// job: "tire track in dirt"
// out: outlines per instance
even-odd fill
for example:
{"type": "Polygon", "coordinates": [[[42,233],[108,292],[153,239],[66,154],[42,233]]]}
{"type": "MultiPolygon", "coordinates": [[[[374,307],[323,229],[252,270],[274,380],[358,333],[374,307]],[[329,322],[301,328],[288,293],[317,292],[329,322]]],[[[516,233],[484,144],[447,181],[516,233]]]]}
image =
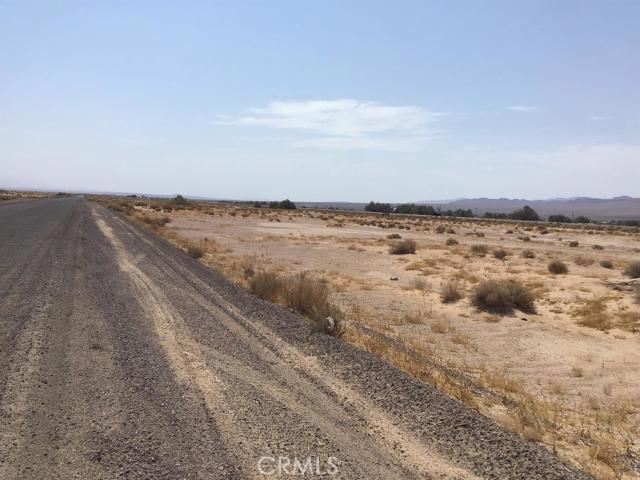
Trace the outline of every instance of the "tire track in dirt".
{"type": "MultiPolygon", "coordinates": [[[[214,418],[218,427],[227,439],[234,439],[234,420],[228,413],[231,409],[225,408],[226,388],[222,380],[206,367],[206,363],[203,359],[198,345],[181,326],[182,321],[176,314],[171,312],[167,300],[161,291],[155,284],[127,255],[122,244],[108,224],[93,210],[94,215],[99,228],[112,244],[121,270],[130,276],[138,293],[138,301],[148,314],[161,344],[170,361],[177,379],[182,383],[192,385],[199,390],[205,400],[207,408],[214,418]]],[[[243,443],[235,438],[234,447],[243,443]]],[[[244,475],[251,476],[245,467],[244,475]]],[[[239,458],[236,464],[243,465],[239,458]]]]}
{"type": "MultiPolygon", "coordinates": [[[[337,379],[329,379],[329,374],[317,366],[311,371],[303,354],[291,355],[293,347],[289,346],[288,363],[262,344],[268,338],[265,334],[256,335],[249,332],[237,321],[240,313],[213,291],[209,293],[231,312],[233,317],[198,293],[189,291],[190,298],[234,334],[276,374],[283,387],[276,382],[265,380],[253,374],[253,369],[228,355],[224,359],[227,374],[234,376],[238,381],[247,382],[301,417],[309,419],[345,452],[365,465],[376,465],[368,473],[372,475],[380,474],[380,458],[386,459],[383,463],[400,465],[387,470],[384,478],[405,478],[408,472],[420,472],[424,476],[443,478],[478,478],[464,469],[454,466],[431,451],[416,438],[394,425],[392,420],[337,379]],[[363,429],[352,428],[355,411],[366,412],[363,429]],[[333,387],[334,399],[316,387],[319,380],[321,385],[333,387]],[[339,394],[343,401],[348,401],[348,414],[340,403],[335,401],[335,394],[339,394]],[[357,445],[373,441],[373,446],[358,450],[357,445]],[[307,381],[299,372],[312,376],[316,382],[307,381]],[[349,426],[339,429],[335,424],[349,426]]],[[[232,431],[234,423],[216,413],[225,403],[225,385],[207,366],[206,358],[197,342],[190,338],[182,321],[175,313],[171,313],[166,300],[160,291],[146,275],[128,259],[123,246],[103,219],[96,214],[97,224],[114,245],[122,269],[134,277],[144,304],[156,323],[158,333],[181,381],[194,381],[207,399],[207,404],[229,438],[236,436],[232,431]]],[[[221,360],[223,356],[211,348],[207,350],[208,355],[221,360]]],[[[277,349],[284,345],[271,342],[277,349]]],[[[251,324],[245,317],[242,321],[251,324]]],[[[229,411],[229,404],[223,410],[229,411]]],[[[237,438],[231,443],[238,444],[237,438]]]]}

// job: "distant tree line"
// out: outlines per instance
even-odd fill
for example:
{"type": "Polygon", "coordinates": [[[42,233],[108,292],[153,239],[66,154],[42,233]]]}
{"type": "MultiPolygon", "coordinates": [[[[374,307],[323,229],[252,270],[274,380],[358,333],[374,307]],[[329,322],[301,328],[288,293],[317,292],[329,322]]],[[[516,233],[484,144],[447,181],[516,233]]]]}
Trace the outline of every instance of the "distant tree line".
{"type": "Polygon", "coordinates": [[[453,210],[450,209],[446,210],[439,210],[440,215],[452,217],[474,218],[475,216],[471,210],[469,209],[459,209],[453,210]]]}
{"type": "Polygon", "coordinates": [[[190,201],[186,199],[186,198],[179,194],[178,193],[170,202],[176,205],[189,205],[190,203],[190,201]]]}
{"type": "Polygon", "coordinates": [[[411,203],[407,203],[403,204],[399,204],[393,209],[394,213],[404,214],[423,215],[436,215],[437,211],[431,206],[427,205],[418,205],[411,203]]]}
{"type": "Polygon", "coordinates": [[[381,213],[392,213],[418,215],[446,216],[459,217],[474,217],[473,212],[468,209],[445,210],[437,209],[429,205],[417,205],[413,203],[405,203],[394,206],[388,203],[371,202],[365,206],[365,211],[381,213]]]}
{"type": "Polygon", "coordinates": [[[536,211],[532,208],[528,206],[524,206],[523,208],[516,210],[510,214],[504,213],[500,213],[486,212],[483,216],[483,218],[494,219],[510,219],[515,220],[534,221],[538,221],[540,220],[539,216],[536,211]]]}
{"type": "Polygon", "coordinates": [[[270,202],[258,201],[254,202],[254,207],[258,208],[269,207],[267,208],[277,209],[292,210],[296,209],[296,204],[288,199],[281,201],[274,201],[270,202]]]}
{"type": "Polygon", "coordinates": [[[549,222],[560,223],[582,223],[587,224],[592,222],[588,217],[584,216],[579,216],[572,220],[572,219],[564,215],[559,214],[555,215],[551,215],[547,218],[549,222]]]}
{"type": "MultiPolygon", "coordinates": [[[[522,220],[531,221],[540,221],[539,216],[535,210],[527,205],[522,208],[515,211],[510,214],[504,213],[496,213],[488,212],[483,215],[483,218],[502,219],[522,220]]],[[[565,215],[558,214],[548,216],[547,221],[555,223],[574,223],[587,224],[592,222],[587,216],[579,216],[572,220],[572,219],[565,215]]]]}
{"type": "Polygon", "coordinates": [[[381,203],[372,201],[366,205],[364,209],[369,212],[386,213],[392,213],[393,207],[388,203],[381,203]]]}

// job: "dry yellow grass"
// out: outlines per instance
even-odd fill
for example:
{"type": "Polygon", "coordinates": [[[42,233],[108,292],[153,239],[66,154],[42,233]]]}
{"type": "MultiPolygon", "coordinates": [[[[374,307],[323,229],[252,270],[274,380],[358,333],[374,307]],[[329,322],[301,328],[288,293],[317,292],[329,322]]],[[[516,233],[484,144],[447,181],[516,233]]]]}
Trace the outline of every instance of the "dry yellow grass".
{"type": "Polygon", "coordinates": [[[579,324],[589,327],[604,330],[610,329],[613,325],[610,317],[607,311],[607,297],[597,297],[599,298],[586,299],[582,301],[582,304],[574,309],[573,314],[578,320],[579,324]]]}

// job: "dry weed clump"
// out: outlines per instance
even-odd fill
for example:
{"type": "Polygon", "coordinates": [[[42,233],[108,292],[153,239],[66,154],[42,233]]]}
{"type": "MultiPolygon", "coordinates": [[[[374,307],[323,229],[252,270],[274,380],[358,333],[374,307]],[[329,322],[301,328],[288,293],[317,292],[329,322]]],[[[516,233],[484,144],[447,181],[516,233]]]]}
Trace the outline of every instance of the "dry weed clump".
{"type": "Polygon", "coordinates": [[[584,376],[584,372],[582,368],[578,366],[573,366],[570,371],[571,377],[576,378],[580,378],[584,376]]]}
{"type": "Polygon", "coordinates": [[[141,218],[144,223],[154,228],[163,228],[166,224],[171,222],[170,217],[166,216],[146,215],[145,213],[141,218]]]}
{"type": "Polygon", "coordinates": [[[128,202],[123,201],[119,202],[112,202],[107,205],[107,208],[124,214],[128,216],[132,215],[135,211],[133,206],[128,202]]]}
{"type": "Polygon", "coordinates": [[[533,250],[529,249],[524,249],[523,251],[522,249],[521,255],[523,258],[532,259],[536,257],[535,253],[533,250]]]}
{"type": "Polygon", "coordinates": [[[496,259],[503,260],[508,256],[508,252],[504,249],[500,248],[493,250],[493,254],[496,259]]]}
{"type": "Polygon", "coordinates": [[[313,278],[303,272],[282,280],[282,296],[286,305],[294,310],[307,316],[315,321],[321,321],[333,314],[333,307],[329,301],[329,289],[326,281],[321,279],[313,278]]]}
{"type": "Polygon", "coordinates": [[[423,321],[421,312],[415,312],[413,313],[409,312],[404,314],[404,316],[400,319],[398,323],[401,324],[410,324],[417,325],[422,324],[423,321]]]}
{"type": "Polygon", "coordinates": [[[450,246],[454,246],[459,244],[459,243],[456,239],[452,238],[448,238],[445,243],[445,245],[450,246]]]}
{"type": "Polygon", "coordinates": [[[424,292],[428,292],[431,288],[430,284],[424,279],[422,278],[416,278],[412,280],[411,285],[413,289],[418,290],[424,292]]]}
{"type": "Polygon", "coordinates": [[[575,308],[573,312],[573,315],[578,318],[578,323],[584,326],[601,330],[607,330],[613,327],[610,317],[607,312],[607,297],[597,297],[595,298],[583,300],[581,305],[575,308]]]}
{"type": "Polygon", "coordinates": [[[609,260],[601,260],[599,263],[600,266],[607,269],[613,269],[613,263],[609,260]]]}
{"type": "Polygon", "coordinates": [[[620,312],[616,315],[617,319],[616,326],[620,328],[634,333],[640,331],[640,312],[634,311],[627,311],[623,312],[620,312]]]}
{"type": "Polygon", "coordinates": [[[457,302],[462,297],[462,293],[458,281],[454,279],[446,281],[442,284],[440,295],[442,303],[453,303],[457,302]]]}
{"type": "Polygon", "coordinates": [[[250,291],[257,296],[268,301],[275,302],[279,299],[282,283],[279,277],[275,272],[267,271],[262,271],[256,273],[250,277],[248,282],[250,291]]]}
{"type": "Polygon", "coordinates": [[[393,255],[415,254],[417,248],[416,241],[409,239],[403,240],[393,243],[389,248],[389,253],[393,255]]]}
{"type": "Polygon", "coordinates": [[[481,282],[476,287],[473,298],[473,304],[481,310],[498,313],[508,313],[514,309],[518,309],[526,313],[535,313],[534,296],[525,286],[514,280],[505,279],[507,280],[486,280],[481,282]]]}
{"type": "Polygon", "coordinates": [[[483,244],[475,244],[470,247],[470,251],[473,255],[483,257],[487,254],[489,249],[487,245],[483,244]]]}
{"type": "Polygon", "coordinates": [[[444,334],[449,332],[452,330],[450,324],[447,322],[443,320],[435,320],[430,326],[431,331],[438,334],[444,334]]]}
{"type": "Polygon", "coordinates": [[[401,235],[396,233],[394,233],[387,235],[387,238],[390,239],[401,239],[402,237],[401,235]]]}
{"type": "Polygon", "coordinates": [[[283,301],[286,306],[308,317],[320,328],[331,335],[340,336],[344,333],[344,327],[342,319],[342,314],[336,306],[329,301],[330,292],[327,282],[322,279],[313,278],[303,272],[287,277],[281,277],[275,272],[256,272],[248,281],[251,292],[263,299],[273,302],[283,301]]]}
{"type": "Polygon", "coordinates": [[[551,382],[549,386],[549,391],[553,394],[559,396],[564,394],[565,392],[564,388],[562,384],[558,382],[551,382]]]}
{"type": "Polygon", "coordinates": [[[239,266],[245,280],[249,280],[251,278],[255,275],[255,258],[250,256],[245,256],[239,261],[239,266]]]}
{"type": "Polygon", "coordinates": [[[634,261],[627,265],[627,266],[624,271],[625,275],[635,279],[636,278],[640,278],[640,261],[634,261]]]}
{"type": "Polygon", "coordinates": [[[501,317],[497,315],[488,315],[483,318],[483,320],[487,323],[498,323],[501,321],[501,317]]]}
{"type": "Polygon", "coordinates": [[[523,389],[522,383],[504,374],[494,373],[487,373],[484,379],[487,385],[493,389],[501,392],[514,394],[517,393],[522,393],[523,389]]]}
{"type": "Polygon", "coordinates": [[[470,336],[457,332],[455,332],[451,337],[451,342],[457,345],[462,345],[466,347],[472,347],[473,343],[470,336]]]}
{"type": "Polygon", "coordinates": [[[554,274],[564,274],[568,273],[568,268],[565,263],[559,260],[552,260],[548,265],[548,271],[554,274]]]}
{"type": "Polygon", "coordinates": [[[204,255],[204,250],[200,245],[196,244],[192,244],[187,246],[187,254],[193,258],[196,259],[202,258],[204,255]]]}
{"type": "Polygon", "coordinates": [[[588,266],[592,265],[595,261],[593,258],[587,257],[578,256],[574,258],[574,263],[579,266],[588,266]]]}

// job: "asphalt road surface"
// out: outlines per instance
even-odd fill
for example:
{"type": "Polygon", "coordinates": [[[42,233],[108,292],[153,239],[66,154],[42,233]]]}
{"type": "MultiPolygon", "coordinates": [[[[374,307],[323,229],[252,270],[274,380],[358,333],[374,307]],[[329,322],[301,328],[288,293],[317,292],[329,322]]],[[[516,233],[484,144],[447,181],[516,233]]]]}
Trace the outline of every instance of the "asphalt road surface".
{"type": "Polygon", "coordinates": [[[305,320],[283,308],[260,301],[164,241],[111,211],[78,197],[9,203],[0,206],[0,479],[171,479],[318,478],[370,479],[487,478],[532,479],[589,478],[560,461],[543,447],[522,440],[459,403],[344,342],[313,330],[305,320]]]}

